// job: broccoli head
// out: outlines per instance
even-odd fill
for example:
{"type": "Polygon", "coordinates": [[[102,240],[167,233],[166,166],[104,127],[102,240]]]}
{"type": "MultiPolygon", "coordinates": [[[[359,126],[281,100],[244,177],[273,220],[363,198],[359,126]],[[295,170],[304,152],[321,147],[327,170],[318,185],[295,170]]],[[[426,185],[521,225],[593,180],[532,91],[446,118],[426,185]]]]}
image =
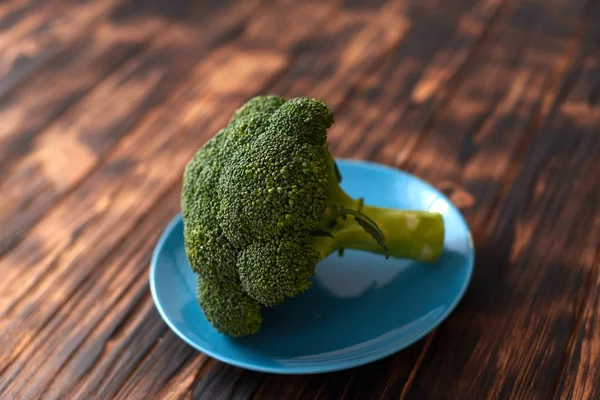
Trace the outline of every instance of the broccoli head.
{"type": "Polygon", "coordinates": [[[332,113],[322,101],[302,97],[286,100],[277,96],[257,96],[235,112],[228,125],[202,146],[185,168],[182,193],[182,212],[186,253],[198,280],[197,288],[198,300],[207,319],[218,331],[231,336],[245,336],[258,332],[262,321],[260,310],[262,306],[274,306],[308,289],[317,263],[334,252],[346,249],[359,249],[393,257],[435,261],[443,249],[444,227],[441,215],[429,212],[388,209],[364,205],[362,199],[353,199],[340,188],[341,177],[327,144],[327,130],[334,122],[332,113]]]}

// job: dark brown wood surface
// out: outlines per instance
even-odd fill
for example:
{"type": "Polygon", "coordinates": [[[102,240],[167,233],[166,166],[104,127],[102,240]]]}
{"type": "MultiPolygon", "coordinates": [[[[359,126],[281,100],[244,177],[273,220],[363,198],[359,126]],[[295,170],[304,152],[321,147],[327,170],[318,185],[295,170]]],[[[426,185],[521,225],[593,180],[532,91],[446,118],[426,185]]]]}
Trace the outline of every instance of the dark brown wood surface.
{"type": "Polygon", "coordinates": [[[0,3],[0,312],[0,399],[180,399],[600,399],[600,0],[301,0],[188,1],[184,0],[13,0],[0,3]],[[395,355],[369,365],[335,373],[310,376],[284,376],[252,372],[221,363],[193,350],[168,329],[156,312],[147,286],[150,253],[165,224],[178,212],[182,170],[197,148],[225,124],[233,111],[254,94],[320,97],[334,110],[336,121],[329,135],[334,156],[371,160],[408,170],[443,190],[464,213],[476,237],[477,261],[470,289],[452,316],[427,337],[395,355]]]}

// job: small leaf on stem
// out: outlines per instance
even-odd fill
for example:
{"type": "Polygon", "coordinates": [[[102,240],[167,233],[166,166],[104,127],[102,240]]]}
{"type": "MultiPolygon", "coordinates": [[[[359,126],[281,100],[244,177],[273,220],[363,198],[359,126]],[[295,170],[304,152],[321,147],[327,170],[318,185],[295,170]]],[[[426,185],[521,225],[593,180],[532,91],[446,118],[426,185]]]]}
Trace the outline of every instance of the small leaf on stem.
{"type": "Polygon", "coordinates": [[[327,237],[334,238],[334,237],[330,232],[323,230],[316,230],[311,233],[312,236],[327,237]]]}
{"type": "Polygon", "coordinates": [[[345,219],[347,215],[352,215],[360,226],[374,239],[383,250],[385,254],[386,258],[389,258],[388,248],[385,242],[385,238],[383,233],[375,221],[370,218],[364,214],[358,211],[342,207],[337,207],[336,214],[335,218],[340,217],[345,219]]]}

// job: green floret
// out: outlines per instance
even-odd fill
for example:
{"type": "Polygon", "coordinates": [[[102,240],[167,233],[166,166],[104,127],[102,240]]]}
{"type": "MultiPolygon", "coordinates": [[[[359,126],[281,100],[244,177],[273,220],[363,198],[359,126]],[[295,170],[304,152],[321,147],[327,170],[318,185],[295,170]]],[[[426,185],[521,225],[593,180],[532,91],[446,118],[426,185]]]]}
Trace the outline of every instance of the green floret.
{"type": "Polygon", "coordinates": [[[252,117],[260,113],[263,113],[270,116],[278,110],[286,101],[282,97],[278,96],[269,95],[267,96],[257,96],[247,101],[243,106],[235,112],[232,121],[235,121],[242,117],[252,117]]]}
{"type": "Polygon", "coordinates": [[[220,225],[229,239],[239,248],[257,240],[268,240],[297,229],[299,225],[308,230],[315,229],[320,223],[326,206],[325,201],[327,197],[327,153],[322,146],[307,145],[287,136],[278,137],[266,134],[259,137],[232,157],[233,161],[225,167],[219,181],[218,194],[221,200],[219,216],[220,225]]]}
{"type": "Polygon", "coordinates": [[[293,297],[311,286],[310,279],[314,272],[314,267],[320,258],[320,254],[312,248],[314,240],[309,234],[301,238],[295,235],[264,242],[258,241],[250,244],[241,251],[238,260],[237,265],[242,285],[244,289],[250,296],[266,306],[272,306],[277,305],[284,301],[286,297],[293,297]]]}
{"type": "Polygon", "coordinates": [[[207,319],[217,328],[232,336],[245,336],[253,334],[259,331],[262,320],[260,313],[260,304],[245,293],[239,281],[235,279],[227,280],[220,282],[214,282],[206,280],[199,276],[198,280],[197,293],[200,304],[207,319]]]}
{"type": "Polygon", "coordinates": [[[339,186],[340,176],[326,143],[327,130],[333,122],[333,115],[322,101],[302,97],[289,100],[276,96],[259,96],[250,100],[234,114],[230,122],[200,149],[185,169],[182,194],[182,211],[186,252],[192,269],[198,276],[198,299],[206,318],[219,331],[230,336],[244,336],[259,332],[261,321],[260,306],[274,306],[308,289],[317,263],[334,252],[346,248],[359,249],[395,257],[434,262],[442,251],[444,228],[442,217],[436,213],[387,209],[364,205],[362,200],[350,198],[339,186]]]}

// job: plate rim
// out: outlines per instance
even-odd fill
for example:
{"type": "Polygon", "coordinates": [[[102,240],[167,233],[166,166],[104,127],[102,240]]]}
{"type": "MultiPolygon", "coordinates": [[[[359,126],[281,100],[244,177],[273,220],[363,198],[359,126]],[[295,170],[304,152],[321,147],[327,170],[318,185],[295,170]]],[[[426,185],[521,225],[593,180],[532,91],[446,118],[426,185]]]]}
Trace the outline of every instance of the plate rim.
{"type": "Polygon", "coordinates": [[[162,319],[177,336],[193,348],[219,361],[238,367],[258,372],[295,375],[302,374],[318,374],[345,370],[368,364],[383,359],[411,346],[424,338],[441,325],[454,311],[464,296],[472,279],[476,255],[471,230],[463,215],[453,202],[442,192],[426,181],[414,175],[394,167],[370,161],[335,157],[336,163],[350,165],[357,165],[391,173],[399,174],[419,182],[440,195],[456,212],[462,224],[464,225],[469,242],[468,248],[470,252],[467,265],[467,275],[456,297],[441,316],[429,327],[418,334],[413,338],[405,341],[399,346],[394,346],[394,342],[382,345],[380,350],[352,361],[321,363],[305,366],[269,366],[252,363],[225,356],[204,347],[189,338],[176,327],[166,313],[158,297],[155,278],[158,258],[162,248],[176,226],[182,219],[180,211],[166,226],[156,242],[151,257],[149,275],[149,286],[154,305],[162,319]]]}

